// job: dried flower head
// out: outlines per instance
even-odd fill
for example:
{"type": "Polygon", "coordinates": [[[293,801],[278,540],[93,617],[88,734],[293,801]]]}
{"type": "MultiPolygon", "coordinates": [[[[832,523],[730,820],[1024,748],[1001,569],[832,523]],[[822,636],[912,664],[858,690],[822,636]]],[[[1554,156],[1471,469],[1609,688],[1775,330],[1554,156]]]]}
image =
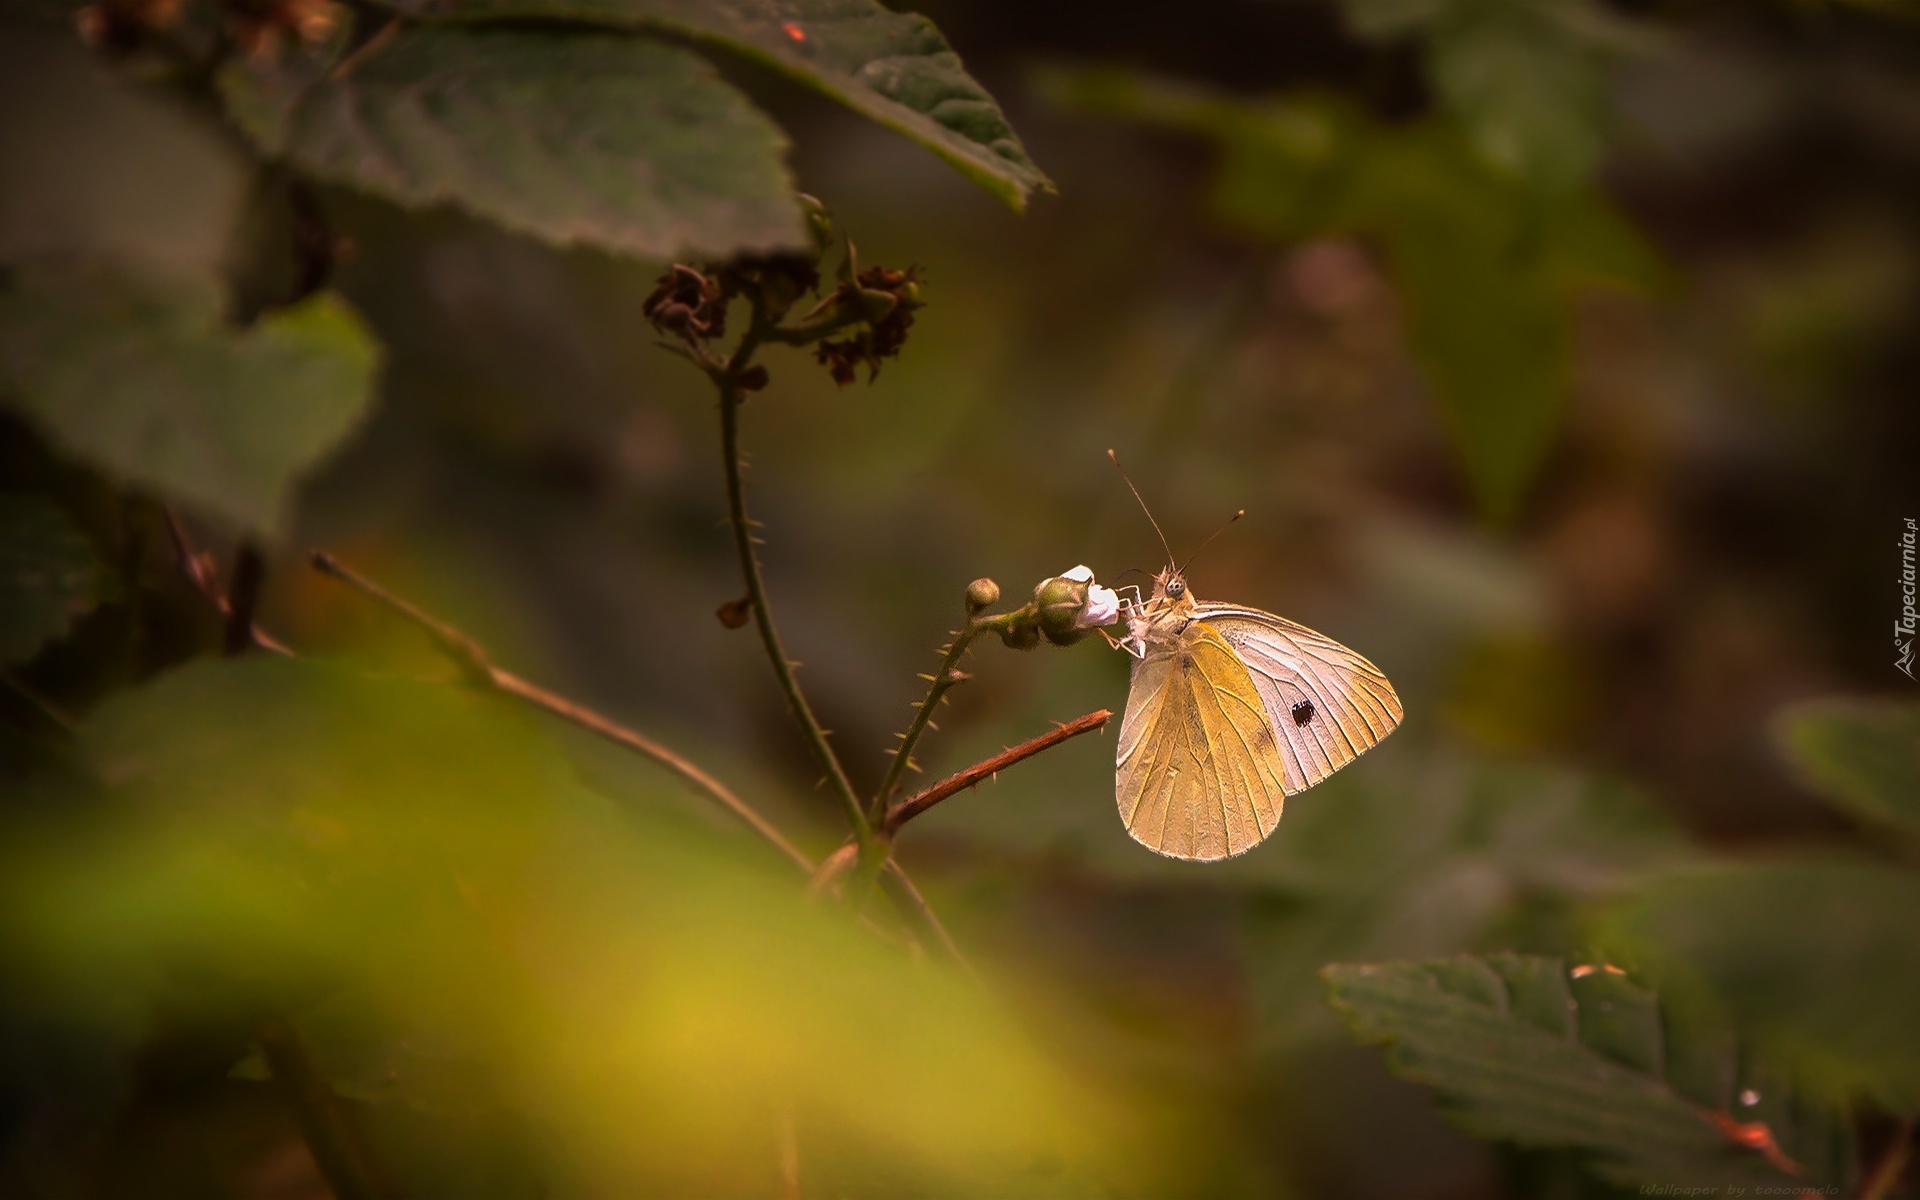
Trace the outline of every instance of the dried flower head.
{"type": "Polygon", "coordinates": [[[151,35],[168,31],[178,24],[183,11],[183,0],[104,0],[80,10],[76,16],[76,26],[82,39],[92,49],[111,55],[127,54],[137,49],[151,35]]]}
{"type": "Polygon", "coordinates": [[[677,335],[690,342],[703,341],[724,336],[726,308],[730,293],[721,283],[686,265],[674,264],[661,276],[654,290],[643,303],[642,313],[657,330],[677,335]]]}
{"type": "Polygon", "coordinates": [[[226,0],[228,32],[236,47],[255,62],[270,63],[280,60],[290,38],[297,44],[318,45],[328,40],[341,26],[341,10],[334,0],[226,0]]]}
{"type": "Polygon", "coordinates": [[[836,383],[844,385],[854,382],[858,365],[866,365],[870,384],[876,378],[883,360],[899,355],[921,302],[919,292],[921,274],[917,266],[901,270],[875,266],[859,272],[853,279],[843,281],[828,303],[857,307],[867,327],[849,338],[823,340],[816,349],[816,360],[827,366],[836,383]]]}

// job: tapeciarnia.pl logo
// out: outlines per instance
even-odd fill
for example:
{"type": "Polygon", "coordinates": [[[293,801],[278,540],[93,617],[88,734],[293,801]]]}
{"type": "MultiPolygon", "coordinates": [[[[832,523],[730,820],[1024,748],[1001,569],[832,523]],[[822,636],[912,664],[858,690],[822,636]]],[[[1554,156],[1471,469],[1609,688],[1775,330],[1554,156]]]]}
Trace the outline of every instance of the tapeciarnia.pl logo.
{"type": "Polygon", "coordinates": [[[1896,667],[1911,679],[1915,679],[1916,588],[1916,518],[1907,518],[1901,540],[1901,564],[1900,584],[1903,602],[1901,613],[1894,623],[1896,667]]]}

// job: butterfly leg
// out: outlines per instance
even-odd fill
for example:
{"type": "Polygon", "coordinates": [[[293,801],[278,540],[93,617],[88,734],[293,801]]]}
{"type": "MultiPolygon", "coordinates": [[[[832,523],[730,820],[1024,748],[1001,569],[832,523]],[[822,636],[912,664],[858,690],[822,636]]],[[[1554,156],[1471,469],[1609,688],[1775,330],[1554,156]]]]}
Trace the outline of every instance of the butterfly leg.
{"type": "Polygon", "coordinates": [[[1102,629],[1095,630],[1106,640],[1110,648],[1125,651],[1137,659],[1144,658],[1144,646],[1140,644],[1137,638],[1130,636],[1124,639],[1117,639],[1102,629]]]}

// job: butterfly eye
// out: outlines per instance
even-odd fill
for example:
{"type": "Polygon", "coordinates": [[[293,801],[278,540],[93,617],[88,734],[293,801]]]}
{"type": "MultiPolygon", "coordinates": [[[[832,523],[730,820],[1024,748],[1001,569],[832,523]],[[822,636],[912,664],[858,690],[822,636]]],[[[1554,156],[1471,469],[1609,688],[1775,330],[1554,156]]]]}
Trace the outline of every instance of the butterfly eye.
{"type": "Polygon", "coordinates": [[[1166,586],[1166,594],[1171,598],[1177,599],[1184,594],[1185,588],[1184,581],[1176,577],[1168,582],[1166,586]]]}

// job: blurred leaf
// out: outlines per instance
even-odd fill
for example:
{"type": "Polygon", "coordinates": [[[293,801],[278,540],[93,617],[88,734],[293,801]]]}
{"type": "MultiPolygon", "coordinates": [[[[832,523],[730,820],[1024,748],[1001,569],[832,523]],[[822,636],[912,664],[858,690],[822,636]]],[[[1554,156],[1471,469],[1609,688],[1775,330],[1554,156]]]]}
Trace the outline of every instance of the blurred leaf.
{"type": "Polygon", "coordinates": [[[1109,69],[1048,72],[1041,86],[1056,102],[1092,112],[1206,135],[1219,143],[1223,157],[1211,200],[1221,220],[1261,237],[1286,242],[1330,234],[1362,234],[1377,238],[1408,307],[1408,342],[1444,412],[1482,511],[1497,521],[1513,516],[1559,429],[1574,321],[1573,288],[1597,282],[1643,287],[1660,283],[1659,261],[1600,193],[1583,187],[1542,191],[1487,165],[1456,128],[1436,118],[1388,128],[1346,104],[1330,99],[1241,100],[1109,69]]]}
{"type": "Polygon", "coordinates": [[[1841,809],[1861,819],[1912,834],[1920,834],[1920,704],[1848,699],[1830,699],[1794,706],[1777,715],[1772,726],[1775,740],[1814,790],[1841,809]]]}
{"type": "Polygon", "coordinates": [[[411,208],[450,203],[512,229],[561,245],[581,243],[643,257],[717,256],[801,245],[805,236],[782,156],[787,141],[778,129],[695,53],[634,37],[496,29],[418,28],[363,58],[346,74],[309,81],[291,68],[231,67],[221,82],[234,118],[260,149],[313,176],[364,190],[411,208]]]}
{"type": "Polygon", "coordinates": [[[449,1077],[418,1060],[445,1053],[475,1096],[492,1094],[536,1125],[553,1160],[546,1190],[598,1194],[705,1194],[772,1190],[771,1126],[779,1106],[792,1103],[823,1153],[831,1146],[904,1171],[928,1192],[1003,1194],[1002,1177],[1043,1156],[1098,1163],[1122,1149],[1137,1163],[1150,1149],[1119,1147],[1116,1106],[1074,1083],[978,987],[913,959],[804,897],[798,878],[754,843],[679,818],[664,797],[642,793],[626,811],[581,788],[539,734],[492,698],[430,684],[374,680],[304,662],[265,659],[195,663],[101,707],[83,734],[81,750],[115,795],[95,819],[0,840],[0,953],[40,1006],[63,1021],[133,1020],[163,996],[175,1011],[298,1010],[333,991],[354,998],[304,1015],[340,1088],[380,1095],[383,1071],[403,1070],[385,1096],[431,1105],[449,1077]],[[433,1029],[436,1044],[405,1047],[394,1031],[433,1029]]]}
{"type": "MultiPolygon", "coordinates": [[[[220,128],[158,89],[146,88],[106,70],[73,32],[73,13],[51,28],[30,28],[26,22],[0,21],[0,79],[6,80],[7,96],[0,117],[0,263],[70,256],[131,266],[167,277],[208,278],[217,273],[244,199],[247,157],[220,128]]],[[[13,17],[32,5],[6,5],[6,14],[13,17]]]]}
{"type": "Polygon", "coordinates": [[[1502,172],[1543,191],[1567,191],[1588,181],[1604,154],[1610,62],[1621,49],[1646,43],[1647,35],[1589,0],[1384,0],[1344,0],[1349,24],[1364,37],[1380,39],[1419,33],[1425,40],[1433,85],[1447,111],[1458,120],[1484,162],[1502,172]]]}
{"type": "MultiPolygon", "coordinates": [[[[1615,1183],[1723,1187],[1733,1184],[1786,1186],[1796,1179],[1755,1150],[1740,1147],[1714,1118],[1733,1121],[1744,1077],[1736,1045],[1724,1029],[1664,1006],[1656,995],[1603,968],[1586,966],[1575,979],[1562,959],[1495,955],[1419,962],[1329,966],[1324,973],[1331,1001],[1361,1041],[1388,1044],[1388,1062],[1397,1074],[1435,1089],[1450,1116],[1479,1136],[1532,1146],[1577,1148],[1591,1154],[1590,1169],[1615,1183]]],[[[1852,1156],[1843,1115],[1787,1106],[1798,1122],[1767,1125],[1783,1153],[1813,1174],[1800,1181],[1844,1184],[1852,1156]]],[[[1777,1106],[1786,1099],[1774,1080],[1767,1082],[1777,1106]]]]}
{"type": "Polygon", "coordinates": [[[1347,22],[1356,33],[1365,38],[1383,39],[1400,36],[1425,30],[1454,5],[1457,0],[1345,0],[1343,7],[1347,22]]]}
{"type": "Polygon", "coordinates": [[[1692,988],[1723,1003],[1742,1029],[1827,1089],[1862,1096],[1897,1112],[1920,1113],[1920,1030],[1912,1016],[1920,1010],[1920,939],[1915,936],[1915,914],[1920,912],[1920,874],[1869,862],[1807,861],[1702,866],[1663,877],[1607,916],[1602,932],[1607,944],[1659,971],[1667,989],[1692,988]]]}
{"type": "Polygon", "coordinates": [[[1492,924],[1517,907],[1605,895],[1688,853],[1681,833],[1659,810],[1620,784],[1545,769],[1459,764],[1432,756],[1396,778],[1346,782],[1345,774],[1292,801],[1262,865],[1263,889],[1250,911],[1244,940],[1265,1045],[1283,1048],[1327,1032],[1313,976],[1329,961],[1438,955],[1474,947],[1492,924]]]}
{"type": "Polygon", "coordinates": [[[0,286],[0,400],[20,409],[64,450],[132,484],[146,486],[250,528],[272,533],[281,526],[292,486],[351,432],[367,408],[379,352],[356,315],[334,296],[323,294],[267,317],[245,332],[222,329],[217,298],[210,290],[163,289],[101,272],[37,267],[19,269],[0,286]]]}
{"type": "Polygon", "coordinates": [[[103,572],[91,544],[59,507],[43,497],[32,495],[0,495],[0,665],[30,660],[46,642],[61,636],[100,599],[103,572]]]}
{"type": "Polygon", "coordinates": [[[1018,211],[1034,189],[1052,191],[1052,184],[1028,156],[995,101],[966,71],[935,25],[922,15],[893,12],[871,0],[557,0],[469,0],[447,14],[457,20],[556,20],[626,29],[656,30],[723,47],[781,72],[925,146],[1018,211]]]}
{"type": "MultiPolygon", "coordinates": [[[[342,992],[298,1012],[290,1021],[318,1071],[338,1097],[369,1105],[402,1104],[426,1114],[468,1116],[498,1108],[502,1102],[484,1064],[478,1061],[471,1047],[457,1044],[442,1030],[427,1025],[400,1031],[378,1017],[379,1009],[362,996],[342,992]]],[[[256,1046],[230,1073],[233,1078],[263,1081],[273,1078],[264,1055],[256,1046]]]]}

